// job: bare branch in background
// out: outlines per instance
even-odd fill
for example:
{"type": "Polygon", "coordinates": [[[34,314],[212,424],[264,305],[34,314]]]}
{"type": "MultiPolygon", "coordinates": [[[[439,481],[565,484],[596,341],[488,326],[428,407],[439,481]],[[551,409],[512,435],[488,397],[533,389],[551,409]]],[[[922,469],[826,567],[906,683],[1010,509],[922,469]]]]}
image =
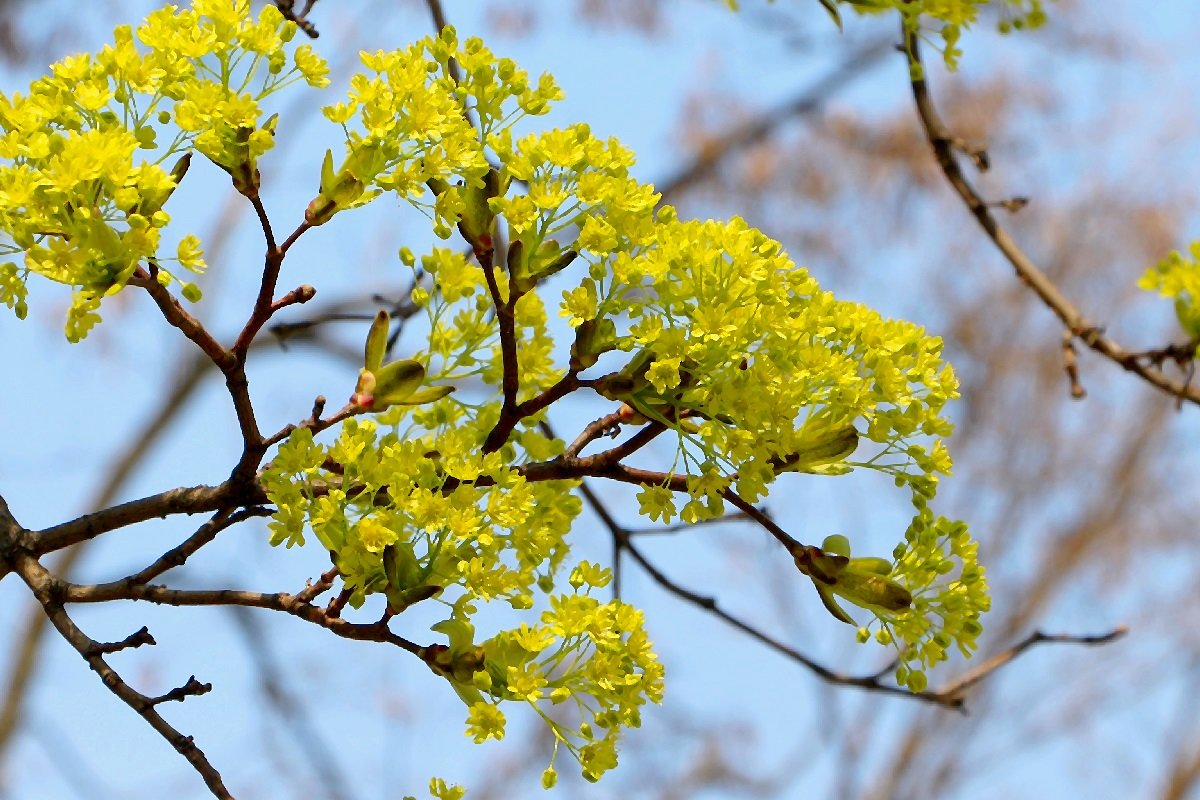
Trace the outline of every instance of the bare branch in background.
{"type": "Polygon", "coordinates": [[[1105,334],[1104,329],[1089,320],[1062,292],[1049,276],[1030,259],[992,213],[992,205],[982,197],[967,178],[957,161],[956,154],[968,155],[979,171],[987,171],[986,151],[966,144],[947,129],[936,112],[924,76],[927,71],[921,59],[918,36],[902,27],[905,43],[905,54],[913,60],[914,76],[911,85],[917,113],[938,163],[948,182],[997,248],[1011,264],[1019,277],[1061,321],[1071,335],[1091,349],[1156,387],[1182,400],[1200,404],[1200,388],[1168,377],[1152,363],[1144,363],[1138,353],[1127,349],[1105,334]]]}

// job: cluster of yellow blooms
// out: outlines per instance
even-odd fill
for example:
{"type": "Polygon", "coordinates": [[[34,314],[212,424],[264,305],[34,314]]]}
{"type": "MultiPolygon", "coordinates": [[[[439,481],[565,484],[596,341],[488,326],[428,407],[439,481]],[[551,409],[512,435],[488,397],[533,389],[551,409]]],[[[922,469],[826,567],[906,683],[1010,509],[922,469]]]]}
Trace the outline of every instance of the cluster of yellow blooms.
{"type": "Polygon", "coordinates": [[[1147,291],[1154,291],[1167,298],[1175,300],[1175,310],[1180,325],[1187,335],[1198,344],[1196,352],[1200,355],[1200,241],[1192,243],[1187,255],[1175,250],[1156,265],[1147,270],[1139,282],[1139,287],[1147,291]]]}
{"type": "MultiPolygon", "coordinates": [[[[272,5],[265,6],[256,21],[248,16],[247,4],[221,0],[197,0],[189,11],[169,6],[153,14],[134,32],[128,25],[116,28],[114,42],[95,56],[75,55],[52,66],[51,74],[33,83],[28,95],[0,96],[0,159],[0,226],[0,257],[23,254],[23,263],[0,263],[0,300],[22,317],[26,314],[26,280],[32,272],[74,288],[66,329],[69,340],[80,341],[99,320],[101,298],[121,291],[142,262],[154,265],[156,279],[169,286],[176,278],[160,265],[166,260],[197,273],[205,267],[197,237],[188,234],[179,240],[174,258],[159,256],[161,232],[171,218],[162,208],[186,170],[190,151],[197,150],[242,181],[241,188],[250,192],[257,177],[254,163],[274,143],[270,125],[259,125],[261,99],[300,79],[315,87],[328,85],[327,66],[306,44],[292,50],[290,64],[284,46],[296,30],[272,5]],[[173,130],[171,142],[160,147],[159,132],[173,130]],[[183,152],[185,156],[169,171],[161,165],[183,152]],[[137,151],[152,152],[153,159],[134,163],[137,151]]],[[[182,294],[190,300],[199,299],[199,288],[185,283],[182,294]]]]}
{"type": "MultiPolygon", "coordinates": [[[[641,487],[640,511],[651,519],[697,521],[721,516],[730,492],[755,503],[783,471],[835,475],[857,469],[881,470],[910,490],[916,514],[890,565],[871,568],[904,595],[902,604],[850,597],[874,616],[858,637],[896,645],[902,657],[896,678],[915,692],[952,645],[970,654],[988,603],[985,581],[965,525],[935,517],[927,506],[951,464],[942,440],[952,429],[941,410],[958,392],[937,337],[826,293],[768,237],[743,222],[681,221],[652,188],[631,178],[632,153],[581,125],[513,139],[515,121],[544,113],[562,93],[547,75],[534,82],[514,64],[450,29],[395,52],[364,53],[347,100],[326,107],[323,114],[346,132],[345,157],[325,156],[319,192],[304,214],[312,227],[390,191],[428,214],[442,239],[460,231],[474,249],[437,248],[418,260],[426,282],[412,296],[429,318],[429,344],[404,365],[403,378],[451,384],[476,376],[498,391],[477,405],[439,391],[343,424],[336,440],[322,445],[303,427],[282,444],[260,481],[278,509],[270,526],[272,544],[302,545],[308,531],[329,551],[356,605],[381,592],[394,613],[436,597],[450,615],[434,627],[449,643],[427,648],[426,661],[468,703],[468,733],[477,741],[504,736],[503,701],[532,706],[593,780],[615,765],[620,730],[640,723],[640,706],[662,697],[662,670],[649,645],[640,610],[590,596],[611,581],[611,573],[586,562],[572,566],[566,594],[555,591],[569,554],[568,535],[581,507],[574,480],[529,480],[527,467],[559,459],[566,445],[539,430],[540,412],[526,416],[500,448],[482,447],[503,412],[504,359],[495,299],[512,303],[520,403],[567,379],[623,406],[628,424],[661,424],[676,444],[668,476],[686,476],[687,499],[680,510],[668,479],[641,487]],[[481,602],[506,601],[523,622],[478,643],[472,621],[481,602]],[[569,367],[549,322],[545,286],[550,279],[567,283],[555,310],[572,328],[569,367]],[[544,707],[574,703],[573,728],[544,707]]],[[[259,101],[289,84],[327,85],[327,66],[308,46],[286,47],[296,28],[269,5],[251,19],[247,0],[197,0],[190,11],[167,6],[136,29],[118,28],[114,47],[61,62],[25,96],[0,96],[0,229],[10,240],[0,251],[25,260],[0,266],[0,300],[24,317],[26,279],[36,273],[74,288],[67,337],[78,341],[97,322],[100,299],[124,288],[141,264],[165,287],[177,280],[161,263],[204,269],[197,238],[183,236],[172,260],[158,254],[160,235],[170,218],[163,209],[195,150],[226,171],[241,194],[258,198],[258,161],[274,144],[275,120],[263,120],[259,101]],[[154,159],[135,163],[139,149],[154,159]]],[[[416,269],[418,258],[405,248],[399,259],[416,269]]],[[[369,371],[383,368],[368,343],[369,371]]],[[[181,294],[195,300],[199,290],[184,283],[181,294]]]]}

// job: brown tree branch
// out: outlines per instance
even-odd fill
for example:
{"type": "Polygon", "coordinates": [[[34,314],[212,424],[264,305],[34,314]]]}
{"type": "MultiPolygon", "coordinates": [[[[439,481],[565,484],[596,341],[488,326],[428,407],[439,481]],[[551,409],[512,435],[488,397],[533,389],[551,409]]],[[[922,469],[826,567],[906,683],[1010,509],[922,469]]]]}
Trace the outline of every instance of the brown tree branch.
{"type": "Polygon", "coordinates": [[[107,532],[149,520],[175,514],[191,514],[218,511],[221,507],[261,503],[267,498],[257,490],[236,489],[229,482],[216,486],[181,487],[107,508],[33,533],[33,541],[29,551],[35,556],[41,556],[94,538],[107,532]]]}
{"type": "Polygon", "coordinates": [[[349,622],[323,608],[301,600],[299,596],[286,593],[266,593],[246,590],[224,589],[175,589],[154,585],[128,585],[121,582],[89,585],[58,581],[61,603],[97,603],[121,600],[137,600],[172,606],[237,606],[270,610],[285,613],[324,628],[343,638],[361,641],[372,641],[390,644],[423,658],[427,649],[392,632],[384,622],[365,624],[349,622]]]}
{"type": "MultiPolygon", "coordinates": [[[[165,432],[208,373],[209,359],[201,353],[195,353],[156,408],[155,414],[142,429],[139,434],[115,460],[111,468],[106,471],[106,480],[89,506],[93,508],[105,508],[111,503],[136,467],[165,432]]],[[[35,607],[30,609],[25,625],[15,637],[11,649],[11,665],[4,671],[7,676],[7,684],[0,693],[4,703],[0,707],[0,763],[19,723],[23,699],[36,669],[41,640],[46,630],[47,616],[35,607]]],[[[86,551],[86,541],[65,550],[54,566],[55,573],[65,577],[70,575],[76,564],[86,551]]],[[[26,549],[33,550],[33,544],[31,540],[26,549]]]]}
{"type": "Polygon", "coordinates": [[[166,287],[159,283],[155,275],[139,267],[128,284],[144,289],[159,308],[164,318],[169,324],[178,329],[202,351],[224,374],[236,366],[236,359],[233,353],[222,346],[207,330],[200,321],[182,306],[166,287]]]}
{"type": "Polygon", "coordinates": [[[295,23],[299,29],[312,39],[319,38],[319,33],[315,26],[307,17],[315,4],[316,0],[305,0],[303,7],[298,13],[295,9],[296,0],[274,0],[274,4],[285,18],[295,23]]]}
{"type": "MultiPolygon", "coordinates": [[[[213,795],[222,800],[232,800],[232,796],[224,785],[220,775],[190,736],[184,735],[164,720],[154,707],[160,702],[174,697],[149,698],[129,686],[118,673],[108,665],[103,656],[104,645],[93,640],[73,623],[63,605],[63,585],[31,555],[20,554],[14,566],[40,603],[50,621],[66,641],[74,647],[100,677],[105,686],[138,714],[196,769],[213,795]]],[[[198,687],[190,683],[179,691],[191,694],[198,693],[198,687]]]]}
{"type": "Polygon", "coordinates": [[[322,594],[332,588],[333,582],[341,574],[336,566],[321,575],[319,579],[315,582],[310,583],[300,592],[296,595],[297,599],[301,602],[311,603],[322,594]]]}
{"type": "Polygon", "coordinates": [[[945,698],[961,697],[972,687],[1031,648],[1043,643],[1075,644],[1092,646],[1107,644],[1124,636],[1129,631],[1124,625],[1102,634],[1083,635],[1071,634],[1047,634],[1040,631],[1035,631],[1027,637],[1006,650],[995,655],[957,679],[938,690],[937,694],[945,698]]]}
{"type": "Polygon", "coordinates": [[[931,692],[912,693],[907,689],[881,681],[889,671],[861,676],[846,675],[828,668],[796,649],[720,608],[715,597],[700,594],[684,587],[671,579],[646,558],[632,541],[631,531],[619,524],[585,483],[580,486],[581,494],[612,535],[616,550],[627,552],[651,578],[669,593],[707,612],[750,637],[801,665],[826,682],[836,685],[852,687],[914,700],[920,700],[954,708],[963,705],[960,698],[942,698],[931,692]]]}
{"type": "Polygon", "coordinates": [[[502,447],[520,419],[517,398],[520,380],[515,319],[515,292],[510,284],[508,299],[503,297],[494,272],[493,259],[494,251],[476,247],[475,252],[484,273],[495,310],[499,331],[502,366],[502,405],[499,418],[487,437],[482,448],[485,453],[493,452],[502,447]]]}
{"type": "Polygon", "coordinates": [[[925,77],[927,71],[921,59],[917,32],[908,30],[902,23],[905,57],[912,60],[913,77],[910,82],[918,117],[938,164],[946,179],[989,238],[1014,269],[1017,275],[1061,321],[1071,337],[1078,339],[1091,349],[1159,389],[1178,398],[1200,405],[1200,388],[1175,380],[1143,363],[1138,354],[1127,350],[1090,321],[1061,291],[1055,283],[1030,259],[992,213],[992,204],[984,200],[967,178],[956,157],[956,152],[966,153],[979,167],[986,169],[987,162],[982,150],[969,147],[952,135],[935,110],[925,77]]]}
{"type": "Polygon", "coordinates": [[[142,570],[117,582],[132,585],[148,583],[168,571],[183,565],[190,557],[203,547],[212,542],[220,532],[248,519],[256,517],[269,516],[271,511],[258,505],[234,513],[229,510],[222,510],[179,545],[168,551],[142,570]]]}
{"type": "Polygon", "coordinates": [[[266,249],[260,286],[253,309],[231,349],[240,364],[244,364],[248,352],[256,336],[278,310],[294,303],[306,303],[314,297],[317,291],[311,286],[303,286],[278,301],[273,301],[283,261],[290,247],[312,226],[303,220],[282,245],[277,247],[270,223],[260,199],[251,198],[266,241],[266,249]]]}

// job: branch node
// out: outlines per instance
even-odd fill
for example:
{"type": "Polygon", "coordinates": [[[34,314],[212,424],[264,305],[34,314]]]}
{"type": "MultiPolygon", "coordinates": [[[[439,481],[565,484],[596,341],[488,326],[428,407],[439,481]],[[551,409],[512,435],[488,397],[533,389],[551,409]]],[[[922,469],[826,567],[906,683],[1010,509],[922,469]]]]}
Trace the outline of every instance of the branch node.
{"type": "Polygon", "coordinates": [[[303,9],[299,12],[295,11],[296,0],[275,0],[275,4],[285,19],[291,21],[310,38],[315,39],[319,37],[319,33],[313,23],[306,18],[317,0],[305,0],[303,9]]]}
{"type": "Polygon", "coordinates": [[[156,641],[149,632],[147,627],[143,626],[142,628],[119,642],[109,643],[94,643],[83,652],[84,658],[89,658],[118,652],[126,649],[139,647],[145,645],[157,645],[156,641]]]}
{"type": "Polygon", "coordinates": [[[1069,331],[1064,331],[1062,339],[1062,352],[1064,368],[1070,384],[1070,392],[1073,399],[1082,399],[1086,397],[1087,392],[1080,382],[1073,334],[1069,331]]]}
{"type": "Polygon", "coordinates": [[[330,601],[325,611],[325,616],[334,619],[340,618],[341,613],[351,597],[351,590],[348,588],[344,588],[341,592],[330,601]]]}
{"type": "Polygon", "coordinates": [[[148,703],[151,707],[167,702],[182,701],[191,696],[199,696],[210,692],[213,688],[211,683],[200,683],[193,674],[184,685],[155,698],[149,698],[148,703]]]}
{"type": "Polygon", "coordinates": [[[988,204],[989,206],[1003,209],[1011,214],[1015,214],[1027,206],[1031,200],[1025,196],[1016,196],[1007,199],[995,201],[988,204]]]}

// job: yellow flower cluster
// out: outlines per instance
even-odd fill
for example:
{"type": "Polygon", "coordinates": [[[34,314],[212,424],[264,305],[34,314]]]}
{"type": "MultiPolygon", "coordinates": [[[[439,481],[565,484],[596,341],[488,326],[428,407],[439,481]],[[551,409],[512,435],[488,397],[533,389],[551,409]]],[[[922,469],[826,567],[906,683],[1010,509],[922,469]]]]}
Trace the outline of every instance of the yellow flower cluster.
{"type": "MultiPolygon", "coordinates": [[[[1195,242],[1190,246],[1188,254],[1174,251],[1144,274],[1138,284],[1139,288],[1157,292],[1164,297],[1175,300],[1175,311],[1181,327],[1188,336],[1200,342],[1200,242],[1195,242]]],[[[1196,352],[1200,352],[1199,344],[1196,352]]]]}
{"type": "Polygon", "coordinates": [[[354,590],[351,603],[359,606],[367,594],[385,590],[389,582],[384,559],[385,548],[399,548],[404,559],[422,565],[397,592],[428,586],[443,588],[457,585],[473,600],[505,599],[513,608],[528,608],[534,603],[534,587],[551,579],[568,551],[564,538],[582,505],[570,492],[573,484],[565,481],[529,483],[504,463],[501,453],[480,455],[473,424],[453,417],[440,433],[403,438],[394,431],[380,436],[375,422],[348,420],[336,442],[327,447],[314,442],[309,431],[297,431],[281,448],[262,482],[279,510],[271,524],[271,544],[303,545],[305,531],[310,528],[325,549],[336,554],[335,561],[347,586],[354,590]],[[320,468],[327,458],[345,466],[338,485],[320,468]]]}
{"type": "Polygon", "coordinates": [[[666,522],[677,515],[691,523],[724,513],[723,493],[731,487],[750,503],[762,498],[782,470],[840,474],[858,467],[880,470],[909,488],[917,514],[893,578],[915,593],[914,608],[898,612],[874,609],[880,624],[893,632],[906,661],[905,683],[923,680],[921,668],[944,658],[946,636],[964,650],[973,648],[980,614],[987,606],[986,587],[965,529],[931,515],[926,506],[952,465],[943,441],[953,428],[940,411],[957,395],[957,380],[941,356],[941,341],[908,322],[886,319],[868,307],[835,299],[784,254],[778,243],[742,222],[680,221],[671,207],[658,207],[658,194],[629,176],[633,156],[616,142],[598,140],[584,124],[512,141],[496,136],[502,186],[519,179],[528,187],[524,193],[491,198],[489,207],[504,218],[523,265],[509,256],[509,276],[545,274],[547,264],[569,249],[586,267],[563,272],[577,283],[563,292],[559,313],[577,330],[573,356],[587,367],[602,362],[624,367],[591,380],[596,392],[632,407],[642,418],[668,425],[678,440],[673,474],[687,474],[689,493],[681,511],[667,486],[644,486],[638,498],[643,515],[666,522]],[[850,461],[862,438],[874,447],[861,461],[850,461]]]}
{"type": "Polygon", "coordinates": [[[453,27],[446,27],[438,38],[427,38],[401,50],[359,54],[367,71],[353,76],[348,100],[323,107],[325,117],[343,126],[347,140],[345,161],[322,185],[322,194],[310,209],[309,221],[319,225],[338,211],[366,203],[383,191],[392,191],[410,202],[419,203],[427,185],[435,186],[436,202],[429,206],[435,215],[435,231],[447,239],[464,204],[463,190],[480,185],[489,168],[484,145],[524,116],[543,114],[562,93],[549,75],[543,75],[535,86],[510,59],[498,59],[475,37],[460,43],[453,27]]]}
{"type": "MultiPolygon", "coordinates": [[[[270,524],[272,543],[302,544],[308,528],[332,555],[357,607],[372,592],[384,592],[397,612],[407,600],[436,598],[452,607],[452,617],[434,628],[449,635],[450,647],[433,669],[448,679],[469,707],[466,732],[477,742],[504,736],[505,716],[497,704],[503,700],[527,702],[549,723],[558,741],[580,760],[586,777],[594,780],[616,763],[616,746],[623,728],[640,726],[640,706],[662,700],[662,672],[645,631],[641,611],[620,602],[601,603],[587,594],[610,583],[612,572],[584,561],[573,569],[568,580],[575,594],[553,594],[554,576],[568,552],[566,536],[581,506],[568,481],[527,482],[505,464],[502,453],[480,455],[477,443],[482,434],[470,420],[449,416],[448,422],[423,436],[382,434],[374,421],[348,421],[333,445],[317,444],[307,430],[296,431],[282,446],[262,481],[278,512],[270,524]],[[524,622],[476,645],[471,621],[478,601],[504,600],[518,612],[535,605],[535,593],[546,594],[549,605],[537,623],[524,622]],[[550,718],[541,706],[574,702],[583,721],[574,729],[550,718]],[[336,477],[322,469],[331,460],[345,466],[336,477]]],[[[528,429],[517,437],[518,448],[546,456],[562,448],[528,429]]],[[[384,423],[398,422],[404,412],[398,409],[379,416],[384,423]]],[[[429,423],[445,415],[421,410],[429,423]]],[[[510,450],[508,457],[520,462],[529,458],[510,450]]]]}
{"type": "MultiPolygon", "coordinates": [[[[260,125],[262,98],[300,79],[315,87],[328,84],[326,64],[305,45],[295,49],[289,70],[284,45],[296,32],[274,6],[266,5],[256,19],[250,17],[249,0],[197,0],[188,11],[169,6],[150,15],[136,31],[125,25],[114,30],[114,42],[95,55],[74,55],[51,66],[51,74],[32,83],[28,95],[0,96],[0,257],[24,256],[0,265],[0,300],[22,317],[26,314],[26,279],[35,273],[75,289],[67,323],[67,338],[78,342],[98,321],[101,298],[121,291],[141,263],[152,267],[161,283],[168,286],[175,277],[161,265],[167,260],[196,273],[205,268],[197,238],[183,236],[172,260],[159,254],[161,232],[171,218],[162,208],[187,169],[186,155],[194,148],[230,173],[240,191],[257,191],[256,159],[271,148],[273,123],[260,125]],[[169,171],[161,165],[180,154],[185,156],[169,171]],[[173,136],[165,146],[158,142],[162,131],[173,136]]],[[[186,283],[183,296],[198,300],[199,289],[186,283]]]]}

